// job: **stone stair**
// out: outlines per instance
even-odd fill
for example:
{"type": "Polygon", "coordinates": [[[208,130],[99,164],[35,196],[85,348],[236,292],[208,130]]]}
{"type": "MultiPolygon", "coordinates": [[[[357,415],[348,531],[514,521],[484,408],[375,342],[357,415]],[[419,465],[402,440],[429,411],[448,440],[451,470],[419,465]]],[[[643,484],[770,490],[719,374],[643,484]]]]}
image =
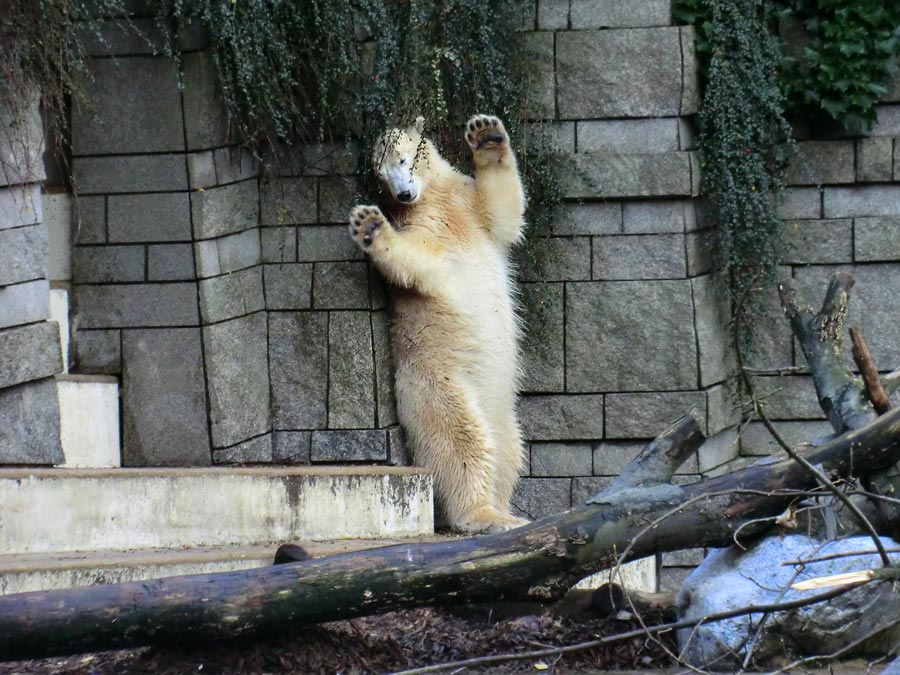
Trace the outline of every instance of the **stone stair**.
{"type": "Polygon", "coordinates": [[[0,584],[0,594],[193,573],[233,570],[271,564],[278,543],[299,543],[316,554],[385,545],[399,539],[433,535],[432,484],[429,473],[418,468],[373,466],[329,467],[239,467],[135,469],[0,469],[0,584]]]}

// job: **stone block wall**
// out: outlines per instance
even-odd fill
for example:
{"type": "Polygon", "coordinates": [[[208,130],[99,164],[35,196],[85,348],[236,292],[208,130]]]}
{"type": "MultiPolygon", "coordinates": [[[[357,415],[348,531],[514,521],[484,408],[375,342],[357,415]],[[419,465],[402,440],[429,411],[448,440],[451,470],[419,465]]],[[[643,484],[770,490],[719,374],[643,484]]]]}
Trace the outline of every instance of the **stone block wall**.
{"type": "Polygon", "coordinates": [[[48,268],[48,233],[44,221],[40,183],[45,177],[43,165],[44,139],[38,91],[30,91],[22,112],[0,109],[0,464],[48,464],[62,461],[58,399],[53,375],[63,370],[57,322],[50,322],[50,288],[48,268]]]}
{"type": "MultiPolygon", "coordinates": [[[[877,366],[885,373],[900,367],[900,212],[900,76],[877,109],[878,120],[869,134],[863,137],[836,136],[826,140],[800,139],[798,156],[793,165],[781,215],[785,219],[791,251],[781,277],[793,277],[805,301],[819,309],[828,283],[834,271],[850,272],[857,281],[851,294],[848,324],[862,329],[877,366]]],[[[800,374],[778,375],[759,375],[756,384],[772,419],[788,441],[797,442],[827,435],[832,431],[816,399],[810,376],[800,374]]],[[[787,323],[779,316],[777,296],[771,297],[772,324],[756,366],[775,369],[801,368],[806,366],[802,352],[793,340],[787,323]]],[[[776,449],[762,423],[751,422],[741,436],[741,453],[748,457],[767,455],[776,449]]],[[[846,363],[852,364],[848,338],[845,345],[846,363]]]]}
{"type": "MultiPolygon", "coordinates": [[[[123,465],[203,465],[215,461],[272,461],[267,335],[258,200],[258,166],[251,156],[230,144],[224,108],[216,97],[213,69],[202,36],[184,42],[180,63],[154,52],[153,40],[109,39],[90,45],[92,80],[86,83],[92,107],[75,105],[72,118],[72,165],[77,194],[73,216],[73,363],[75,372],[120,375],[122,387],[123,465]]],[[[121,24],[111,20],[104,31],[114,38],[121,24]]]]}
{"type": "Polygon", "coordinates": [[[693,410],[711,439],[684,469],[686,481],[712,470],[737,456],[736,411],[727,380],[731,364],[725,341],[726,314],[710,275],[709,229],[694,204],[699,191],[699,164],[689,121],[699,104],[693,29],[672,25],[670,2],[538,1],[527,38],[546,61],[535,82],[533,117],[550,126],[556,147],[571,157],[574,171],[567,187],[568,205],[547,233],[531,232],[536,250],[519,272],[526,327],[522,421],[529,444],[529,467],[513,499],[519,511],[532,518],[575,505],[608,483],[649,440],[685,412],[693,410]]]}

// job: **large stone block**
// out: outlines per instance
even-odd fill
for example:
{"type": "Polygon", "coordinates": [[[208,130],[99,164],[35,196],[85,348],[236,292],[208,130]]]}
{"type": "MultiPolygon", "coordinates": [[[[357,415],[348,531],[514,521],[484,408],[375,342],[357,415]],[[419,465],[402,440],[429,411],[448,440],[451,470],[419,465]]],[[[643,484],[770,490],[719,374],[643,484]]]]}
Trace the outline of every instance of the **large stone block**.
{"type": "Polygon", "coordinates": [[[856,218],[854,225],[854,258],[857,262],[868,261],[877,261],[900,260],[900,214],[895,217],[873,218],[856,218]]]}
{"type": "Polygon", "coordinates": [[[218,183],[223,184],[231,183],[257,177],[259,173],[259,162],[247,148],[242,146],[232,146],[224,148],[219,148],[213,151],[214,164],[218,183]]]}
{"type": "Polygon", "coordinates": [[[388,459],[387,430],[348,430],[334,431],[318,430],[312,432],[310,455],[313,462],[384,461],[388,459]]]}
{"type": "Polygon", "coordinates": [[[900,136],[900,105],[894,104],[876,106],[877,120],[870,132],[871,136],[879,136],[896,137],[900,136]]]}
{"type": "Polygon", "coordinates": [[[9,230],[0,230],[0,286],[4,286],[48,277],[48,233],[46,227],[43,223],[9,230]]]}
{"type": "Polygon", "coordinates": [[[356,177],[324,177],[319,179],[319,200],[318,223],[346,223],[350,211],[360,200],[360,185],[356,177]]]}
{"type": "Polygon", "coordinates": [[[900,213],[900,185],[874,185],[870,186],[826,188],[824,192],[824,217],[829,218],[842,218],[868,216],[894,216],[900,213]]]}
{"type": "Polygon", "coordinates": [[[201,317],[204,323],[214,323],[262,311],[265,307],[261,267],[257,266],[236,272],[199,281],[200,303],[201,317]]]}
{"type": "Polygon", "coordinates": [[[250,180],[190,193],[191,212],[195,239],[204,239],[226,235],[256,228],[259,222],[259,204],[257,180],[250,180]]]}
{"type": "Polygon", "coordinates": [[[196,52],[183,55],[182,66],[184,109],[184,118],[188,151],[225,145],[228,140],[228,123],[226,109],[219,92],[216,80],[215,66],[209,53],[205,52],[196,52]]]}
{"type": "Polygon", "coordinates": [[[572,486],[571,501],[573,506],[579,506],[585,504],[588,499],[610,485],[613,480],[612,476],[576,477],[572,479],[572,486]]]}
{"type": "Polygon", "coordinates": [[[294,262],[297,258],[297,227],[266,227],[260,229],[261,253],[261,261],[268,263],[294,262]]]}
{"type": "Polygon", "coordinates": [[[169,283],[165,284],[92,285],[80,285],[75,287],[75,299],[76,313],[80,328],[119,328],[195,326],[199,324],[196,283],[169,283]]]}
{"type": "Polygon", "coordinates": [[[695,192],[693,184],[691,152],[670,152],[653,154],[617,154],[599,153],[579,154],[572,156],[575,167],[573,179],[564,187],[567,198],[578,199],[644,197],[692,196],[695,192]]]}
{"type": "Polygon", "coordinates": [[[365,256],[356,244],[351,240],[346,225],[323,225],[321,226],[306,226],[297,228],[297,261],[302,262],[335,261],[363,260],[365,256]]]}
{"type": "Polygon", "coordinates": [[[19,186],[0,188],[0,230],[36,224],[43,222],[42,198],[39,184],[19,186]]]}
{"type": "Polygon", "coordinates": [[[371,428],[375,423],[374,373],[371,326],[367,312],[331,312],[329,323],[329,345],[330,351],[329,366],[328,427],[334,429],[371,428]]]}
{"type": "Polygon", "coordinates": [[[657,235],[632,235],[599,237],[594,239],[593,254],[593,275],[595,279],[661,279],[684,278],[687,273],[685,251],[685,236],[681,234],[659,234],[657,235]]]}
{"type": "Polygon", "coordinates": [[[522,478],[517,485],[511,500],[512,509],[515,514],[533,520],[564,511],[571,507],[572,478],[522,478]]]}
{"type": "Polygon", "coordinates": [[[188,189],[187,172],[183,154],[154,154],[101,157],[77,157],[72,160],[73,174],[80,195],[107,193],[169,192],[188,189]]]}
{"type": "Polygon", "coordinates": [[[854,158],[854,142],[850,140],[839,140],[835,141],[804,141],[798,143],[798,151],[788,168],[786,179],[789,184],[796,185],[844,184],[853,183],[855,179],[854,158]]]}
{"type": "Polygon", "coordinates": [[[531,66],[528,73],[528,89],[529,93],[526,104],[526,117],[530,119],[552,119],[556,117],[556,79],[554,69],[554,37],[552,33],[546,32],[529,32],[523,34],[525,52],[529,55],[531,66]]]}
{"type": "Polygon", "coordinates": [[[211,464],[200,330],[196,328],[167,328],[161,329],[124,331],[122,337],[122,356],[123,464],[127,466],[190,466],[211,464]]]}
{"type": "Polygon", "coordinates": [[[819,404],[811,376],[800,375],[790,376],[754,376],[754,388],[757,396],[764,408],[766,415],[773,420],[824,419],[825,414],[819,404]]]}
{"type": "Polygon", "coordinates": [[[90,244],[105,243],[107,239],[107,200],[105,196],[83,196],[79,195],[72,200],[72,212],[71,216],[72,226],[71,238],[74,244],[90,244]]]}
{"type": "MultiPolygon", "coordinates": [[[[776,430],[785,442],[793,448],[802,443],[807,443],[833,434],[833,429],[827,421],[779,421],[774,424],[776,430]]],[[[740,444],[741,455],[752,456],[765,456],[781,452],[781,447],[774,439],[769,431],[762,422],[751,422],[742,430],[740,444]]]]}
{"type": "Polygon", "coordinates": [[[158,55],[164,52],[166,45],[166,33],[156,19],[132,17],[128,19],[114,19],[95,22],[77,32],[87,54],[93,56],[107,56],[158,55]]]}
{"type": "Polygon", "coordinates": [[[195,243],[195,255],[197,275],[202,278],[228,273],[258,265],[262,261],[260,229],[253,229],[214,239],[200,241],[195,243]]]}
{"type": "Polygon", "coordinates": [[[685,200],[664,200],[647,201],[628,201],[623,203],[623,228],[625,233],[632,234],[648,234],[679,233],[687,231],[689,222],[693,223],[694,215],[692,202],[685,200]]]}
{"type": "Polygon", "coordinates": [[[542,31],[559,30],[568,28],[569,16],[569,0],[538,0],[537,20],[538,26],[542,31]]]}
{"type": "Polygon", "coordinates": [[[559,109],[560,118],[654,117],[675,116],[681,114],[682,82],[682,54],[679,28],[650,28],[629,30],[584,30],[558,33],[556,43],[556,55],[559,109]]]}
{"type": "Polygon", "coordinates": [[[61,372],[63,368],[60,348],[58,323],[46,321],[25,326],[0,331],[0,388],[6,387],[46,377],[61,372]]]}
{"type": "MultiPolygon", "coordinates": [[[[288,310],[309,309],[312,305],[312,282],[313,264],[268,264],[263,266],[266,304],[268,310],[288,310]]],[[[262,230],[263,236],[268,230],[262,230]]]]}
{"type": "Polygon", "coordinates": [[[580,202],[566,205],[556,218],[551,227],[552,233],[559,236],[572,235],[591,235],[616,234],[622,231],[623,208],[620,202],[580,202]]]}
{"type": "Polygon", "coordinates": [[[368,267],[365,262],[333,262],[314,264],[313,287],[313,306],[317,309],[367,309],[369,305],[369,278],[368,267]]]}
{"type": "Polygon", "coordinates": [[[216,172],[214,151],[208,150],[204,151],[188,153],[186,157],[187,161],[189,184],[192,189],[205,189],[213,187],[219,183],[216,172]]]}
{"type": "Polygon", "coordinates": [[[0,329],[42,321],[50,316],[49,300],[50,289],[48,280],[43,279],[9,286],[0,287],[0,329]]]}
{"type": "Polygon", "coordinates": [[[595,440],[603,437],[604,414],[603,409],[603,395],[532,395],[522,397],[520,418],[525,438],[529,441],[554,440],[595,440]]]}
{"type": "Polygon", "coordinates": [[[606,394],[606,437],[612,439],[654,438],[679,418],[688,413],[692,413],[699,423],[702,430],[706,431],[707,404],[706,393],[702,391],[685,391],[681,392],[659,392],[606,394]]]}
{"type": "Polygon", "coordinates": [[[64,459],[60,441],[60,416],[56,385],[52,378],[8,388],[0,389],[0,464],[54,465],[62,463],[64,459]]]}
{"type": "Polygon", "coordinates": [[[48,230],[48,272],[50,280],[63,282],[72,280],[71,254],[72,246],[72,225],[71,221],[72,207],[72,198],[70,194],[62,192],[44,194],[42,199],[46,225],[48,230]]]}
{"type": "Polygon", "coordinates": [[[810,220],[790,221],[786,223],[785,231],[788,250],[782,262],[800,264],[819,264],[851,262],[853,257],[853,222],[848,219],[839,219],[835,220],[810,220]]]}
{"type": "Polygon", "coordinates": [[[571,28],[576,29],[609,28],[628,28],[666,26],[672,23],[672,13],[671,0],[646,0],[639,2],[623,2],[619,0],[571,0],[571,28]]]}
{"type": "Polygon", "coordinates": [[[690,281],[625,281],[570,284],[567,293],[567,318],[566,333],[567,355],[567,384],[571,391],[587,392],[672,390],[694,388],[698,380],[696,336],[693,321],[693,308],[690,281]]]}
{"type": "Polygon", "coordinates": [[[718,469],[715,473],[722,472],[727,472],[727,465],[738,457],[740,453],[740,445],[739,434],[737,428],[732,428],[723,431],[706,439],[697,452],[698,470],[704,474],[708,474],[712,471],[718,469]]]}
{"type": "Polygon", "coordinates": [[[818,188],[795,188],[786,188],[779,197],[776,204],[778,216],[783,219],[817,219],[823,217],[822,196],[823,191],[818,188]]]}
{"type": "Polygon", "coordinates": [[[375,374],[375,390],[377,417],[376,426],[382,428],[398,424],[394,386],[394,375],[390,347],[388,314],[385,310],[370,313],[373,338],[375,374]]]}
{"type": "Polygon", "coordinates": [[[189,280],[195,278],[193,247],[188,242],[179,244],[168,244],[148,245],[147,250],[147,281],[174,281],[189,280]]]}
{"type": "Polygon", "coordinates": [[[36,86],[16,93],[24,98],[15,109],[5,106],[0,106],[0,186],[17,185],[45,180],[46,175],[42,158],[45,148],[44,130],[40,104],[41,100],[40,91],[36,86]]]}
{"type": "Polygon", "coordinates": [[[643,441],[604,441],[593,445],[593,471],[594,475],[611,476],[618,476],[643,449],[647,444],[643,441]]]}
{"type": "Polygon", "coordinates": [[[668,152],[680,150],[678,119],[668,118],[621,120],[577,121],[577,150],[582,153],[595,152],[606,152],[624,154],[638,154],[668,152]]]}
{"type": "Polygon", "coordinates": [[[592,449],[590,443],[532,443],[531,448],[531,475],[544,477],[563,476],[587,476],[592,474],[592,449]]]}
{"type": "MultiPolygon", "coordinates": [[[[261,225],[311,224],[317,222],[317,182],[315,178],[288,177],[266,180],[260,184],[261,225]]],[[[349,216],[349,211],[344,217],[349,216]]]]}
{"type": "Polygon", "coordinates": [[[270,463],[274,461],[274,446],[271,432],[226,448],[213,449],[213,464],[251,464],[270,463]]]}
{"type": "Polygon", "coordinates": [[[560,283],[539,283],[537,284],[522,284],[520,288],[521,296],[522,318],[525,329],[521,347],[523,376],[520,386],[523,391],[534,392],[562,392],[564,388],[564,286],[560,283]]]}
{"type": "Polygon", "coordinates": [[[105,246],[75,247],[72,252],[73,274],[73,282],[78,283],[99,283],[144,281],[145,269],[145,247],[139,245],[125,246],[105,246]]]}
{"type": "Polygon", "coordinates": [[[892,138],[861,138],[856,140],[856,180],[860,182],[891,182],[893,166],[893,146],[894,142],[892,138]]]}
{"type": "Polygon", "coordinates": [[[89,64],[90,75],[82,85],[91,104],[90,109],[75,98],[72,114],[72,143],[74,155],[124,154],[130,153],[173,152],[184,150],[184,127],[182,117],[181,95],[175,61],[165,56],[119,59],[92,59],[89,64]]]}
{"type": "Polygon", "coordinates": [[[113,195],[108,198],[108,235],[110,243],[191,241],[191,225],[188,193],[167,193],[169,194],[127,195],[113,195]]]}
{"type": "Polygon", "coordinates": [[[534,282],[589,280],[591,273],[591,243],[589,237],[541,237],[533,239],[529,254],[522,256],[518,277],[521,281],[534,282]]]}
{"type": "Polygon", "coordinates": [[[269,314],[269,361],[274,427],[279,430],[321,429],[327,426],[328,374],[328,312],[279,312],[269,314]]]}
{"type": "Polygon", "coordinates": [[[211,434],[213,447],[230,446],[263,433],[270,428],[270,391],[268,367],[266,313],[258,313],[203,328],[203,341],[209,392],[211,434]]]}
{"type": "Polygon", "coordinates": [[[86,374],[105,374],[113,375],[121,373],[121,330],[84,330],[80,329],[75,332],[73,341],[74,353],[74,371],[86,374]]]}
{"type": "Polygon", "coordinates": [[[717,287],[713,276],[705,275],[691,280],[699,355],[700,385],[704,387],[725,380],[734,369],[734,357],[729,348],[730,342],[729,329],[730,317],[724,289],[717,287]]]}
{"type": "Polygon", "coordinates": [[[307,431],[274,431],[273,436],[273,461],[282,464],[310,464],[311,432],[307,431]]]}

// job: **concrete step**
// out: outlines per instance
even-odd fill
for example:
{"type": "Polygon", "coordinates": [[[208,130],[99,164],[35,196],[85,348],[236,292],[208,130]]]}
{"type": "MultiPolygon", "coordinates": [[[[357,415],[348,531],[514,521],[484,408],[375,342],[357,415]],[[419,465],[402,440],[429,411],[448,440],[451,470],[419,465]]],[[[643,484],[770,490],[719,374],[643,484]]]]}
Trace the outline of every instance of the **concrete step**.
{"type": "MultiPolygon", "coordinates": [[[[96,551],[43,554],[0,555],[0,595],[97,584],[116,583],[182,575],[234,571],[272,565],[277,544],[268,545],[115,551],[96,551]]],[[[402,543],[444,541],[451,538],[431,535],[413,538],[332,540],[328,541],[296,541],[313,557],[317,557],[402,543]]]]}
{"type": "Polygon", "coordinates": [[[432,479],[429,471],[413,467],[353,466],[323,466],[319,467],[257,467],[73,469],[0,469],[0,550],[5,554],[221,546],[244,546],[306,540],[426,536],[433,533],[432,479]]]}
{"type": "Polygon", "coordinates": [[[119,424],[119,380],[114,376],[61,374],[56,376],[60,415],[60,439],[65,461],[61,466],[68,468],[102,468],[119,467],[121,463],[119,424]]]}

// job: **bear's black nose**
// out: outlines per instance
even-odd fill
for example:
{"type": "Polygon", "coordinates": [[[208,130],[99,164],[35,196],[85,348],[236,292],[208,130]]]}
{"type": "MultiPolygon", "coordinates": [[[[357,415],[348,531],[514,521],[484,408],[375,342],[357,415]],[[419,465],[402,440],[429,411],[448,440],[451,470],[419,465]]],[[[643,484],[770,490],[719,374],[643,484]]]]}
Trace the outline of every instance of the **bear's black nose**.
{"type": "Polygon", "coordinates": [[[409,202],[412,198],[411,191],[405,191],[397,194],[397,199],[402,202],[409,202]]]}

